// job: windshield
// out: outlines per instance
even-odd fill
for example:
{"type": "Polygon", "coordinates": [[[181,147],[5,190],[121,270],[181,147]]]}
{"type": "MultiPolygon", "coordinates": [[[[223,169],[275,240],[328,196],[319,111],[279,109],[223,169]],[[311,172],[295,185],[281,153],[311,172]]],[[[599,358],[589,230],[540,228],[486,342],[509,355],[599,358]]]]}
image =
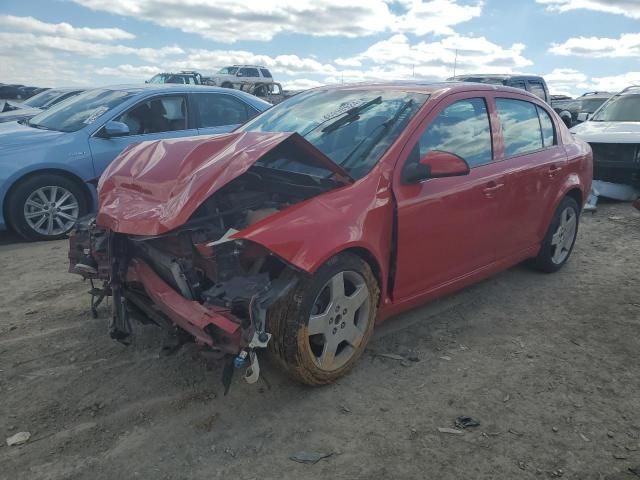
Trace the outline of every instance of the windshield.
{"type": "MultiPolygon", "coordinates": [[[[315,89],[297,95],[273,107],[235,131],[262,132],[297,132],[336,163],[342,166],[355,179],[363,177],[370,171],[390,145],[395,141],[411,119],[428,98],[427,94],[397,91],[315,89]]],[[[305,173],[320,175],[320,169],[316,170],[310,167],[306,167],[305,173]]],[[[268,165],[273,168],[284,168],[288,165],[268,165]]]]}
{"type": "Polygon", "coordinates": [[[225,67],[218,71],[218,74],[222,74],[235,75],[238,69],[238,67],[225,67]]]}
{"type": "Polygon", "coordinates": [[[592,120],[597,121],[624,122],[640,122],[640,95],[618,95],[613,97],[596,112],[592,120]]]}
{"type": "Polygon", "coordinates": [[[40,108],[42,107],[58,96],[62,94],[59,90],[46,90],[24,101],[22,104],[34,108],[40,108]]]}
{"type": "Polygon", "coordinates": [[[596,111],[608,98],[593,98],[591,99],[586,99],[581,101],[580,110],[582,112],[592,113],[596,111]]]}
{"type": "Polygon", "coordinates": [[[164,79],[165,75],[163,74],[156,74],[150,79],[148,83],[156,84],[160,84],[164,83],[164,79]]]}
{"type": "Polygon", "coordinates": [[[65,132],[74,132],[94,122],[97,118],[120,104],[134,94],[124,91],[97,89],[88,91],[55,105],[48,110],[33,117],[27,124],[32,127],[65,132]]]}

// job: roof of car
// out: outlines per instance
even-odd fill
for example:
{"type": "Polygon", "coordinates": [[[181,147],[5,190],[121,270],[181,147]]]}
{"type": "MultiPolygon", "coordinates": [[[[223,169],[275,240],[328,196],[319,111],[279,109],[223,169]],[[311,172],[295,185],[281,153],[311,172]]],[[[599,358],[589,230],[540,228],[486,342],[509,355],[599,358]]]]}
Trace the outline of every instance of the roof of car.
{"type": "Polygon", "coordinates": [[[227,93],[244,93],[237,90],[233,90],[226,88],[203,85],[181,84],[153,84],[121,84],[97,87],[94,88],[98,89],[102,89],[126,91],[130,93],[140,93],[144,91],[154,90],[171,91],[181,92],[188,91],[202,91],[206,90],[211,91],[217,91],[227,93]]]}
{"type": "Polygon", "coordinates": [[[521,95],[523,94],[536,98],[540,98],[524,90],[507,86],[483,83],[453,81],[439,82],[399,81],[392,82],[370,82],[330,85],[316,87],[312,90],[329,88],[334,89],[360,89],[373,90],[378,89],[401,90],[428,94],[432,94],[443,91],[456,92],[463,92],[471,90],[488,90],[486,91],[498,90],[521,95]]]}
{"type": "Polygon", "coordinates": [[[510,79],[521,78],[542,79],[542,77],[538,75],[528,74],[466,74],[464,75],[458,75],[450,78],[447,80],[461,80],[467,78],[488,78],[500,80],[505,80],[510,79]]]}

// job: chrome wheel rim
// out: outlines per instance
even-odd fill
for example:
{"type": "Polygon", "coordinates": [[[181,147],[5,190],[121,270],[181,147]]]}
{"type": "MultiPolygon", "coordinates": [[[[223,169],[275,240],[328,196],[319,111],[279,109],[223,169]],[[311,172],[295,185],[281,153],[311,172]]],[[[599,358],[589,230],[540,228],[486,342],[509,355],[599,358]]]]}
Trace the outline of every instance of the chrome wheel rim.
{"type": "Polygon", "coordinates": [[[551,244],[553,248],[552,262],[557,265],[558,265],[565,261],[569,255],[577,232],[577,213],[572,207],[566,207],[562,212],[560,216],[560,221],[558,227],[552,237],[551,244]]]}
{"type": "Polygon", "coordinates": [[[308,344],[318,368],[324,371],[333,371],[342,367],[353,357],[363,340],[368,328],[370,309],[370,294],[365,280],[359,273],[352,271],[344,271],[335,275],[323,286],[315,300],[312,309],[307,328],[308,344]]]}
{"type": "Polygon", "coordinates": [[[41,235],[48,236],[55,236],[65,233],[71,229],[76,222],[79,214],[79,205],[75,196],[68,190],[63,187],[57,186],[44,186],[34,191],[26,200],[23,211],[25,220],[30,228],[41,235]]]}

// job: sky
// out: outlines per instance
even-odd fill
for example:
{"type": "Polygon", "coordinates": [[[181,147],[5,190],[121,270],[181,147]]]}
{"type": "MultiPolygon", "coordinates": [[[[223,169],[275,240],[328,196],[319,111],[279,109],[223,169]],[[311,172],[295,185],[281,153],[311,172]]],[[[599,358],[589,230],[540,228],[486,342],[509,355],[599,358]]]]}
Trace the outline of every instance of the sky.
{"type": "Polygon", "coordinates": [[[42,86],[101,85],[142,82],[159,72],[194,68],[207,76],[230,64],[261,64],[270,68],[276,80],[288,89],[302,89],[327,84],[382,80],[407,80],[438,81],[459,73],[531,73],[545,76],[552,94],[578,95],[586,91],[605,90],[616,91],[640,81],[640,0],[252,0],[0,0],[0,82],[42,86]]]}

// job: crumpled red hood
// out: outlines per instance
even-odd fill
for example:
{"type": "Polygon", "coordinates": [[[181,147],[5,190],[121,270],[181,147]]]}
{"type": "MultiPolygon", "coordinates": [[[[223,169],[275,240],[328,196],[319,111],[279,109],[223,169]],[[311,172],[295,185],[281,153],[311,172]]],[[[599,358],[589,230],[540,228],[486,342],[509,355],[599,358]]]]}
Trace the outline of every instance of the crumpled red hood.
{"type": "Polygon", "coordinates": [[[102,175],[98,186],[99,206],[97,217],[98,225],[122,233],[138,235],[158,235],[169,231],[185,223],[202,203],[219,189],[248,170],[257,160],[282,143],[291,142],[304,153],[304,160],[326,168],[346,182],[349,178],[348,173],[296,133],[284,133],[238,132],[209,137],[195,137],[147,142],[127,147],[102,175]]]}

